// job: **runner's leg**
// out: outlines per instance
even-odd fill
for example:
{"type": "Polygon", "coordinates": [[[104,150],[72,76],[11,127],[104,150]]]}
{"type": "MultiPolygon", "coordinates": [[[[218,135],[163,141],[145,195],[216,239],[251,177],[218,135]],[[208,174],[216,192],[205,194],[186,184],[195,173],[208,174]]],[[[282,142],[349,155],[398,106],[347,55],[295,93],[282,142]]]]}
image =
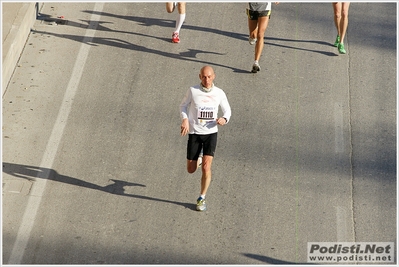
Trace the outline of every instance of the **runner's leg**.
{"type": "Polygon", "coordinates": [[[344,2],[346,3],[342,3],[342,7],[340,25],[340,42],[343,43],[344,43],[344,39],[346,34],[348,23],[348,17],[349,7],[350,3],[348,2],[344,2]]]}
{"type": "Polygon", "coordinates": [[[166,9],[168,13],[172,13],[174,11],[175,7],[174,2],[167,2],[166,5],[166,9]]]}
{"type": "Polygon", "coordinates": [[[261,55],[263,50],[264,44],[264,40],[265,32],[267,28],[269,20],[269,16],[263,16],[265,17],[260,17],[258,18],[257,29],[258,27],[256,38],[257,38],[257,42],[255,48],[255,60],[259,61],[261,55]]]}
{"type": "Polygon", "coordinates": [[[175,32],[179,33],[182,26],[185,20],[186,14],[186,3],[184,2],[179,2],[178,5],[178,14],[179,12],[176,22],[176,26],[174,32],[175,32]]]}
{"type": "Polygon", "coordinates": [[[202,161],[202,165],[201,167],[202,171],[201,184],[201,188],[200,195],[206,195],[208,189],[211,181],[211,167],[213,159],[213,156],[208,155],[204,155],[202,161]]]}
{"type": "Polygon", "coordinates": [[[258,30],[258,24],[257,20],[252,20],[248,18],[249,35],[251,39],[257,38],[258,30]]]}

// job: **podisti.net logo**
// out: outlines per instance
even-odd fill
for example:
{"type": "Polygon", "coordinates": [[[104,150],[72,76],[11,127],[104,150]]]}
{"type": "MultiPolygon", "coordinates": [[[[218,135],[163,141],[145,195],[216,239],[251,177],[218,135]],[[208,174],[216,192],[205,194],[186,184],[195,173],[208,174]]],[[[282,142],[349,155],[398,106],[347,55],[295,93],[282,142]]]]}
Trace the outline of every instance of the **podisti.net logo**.
{"type": "Polygon", "coordinates": [[[307,251],[307,263],[367,263],[365,262],[373,263],[394,263],[394,242],[308,242],[307,251]]]}

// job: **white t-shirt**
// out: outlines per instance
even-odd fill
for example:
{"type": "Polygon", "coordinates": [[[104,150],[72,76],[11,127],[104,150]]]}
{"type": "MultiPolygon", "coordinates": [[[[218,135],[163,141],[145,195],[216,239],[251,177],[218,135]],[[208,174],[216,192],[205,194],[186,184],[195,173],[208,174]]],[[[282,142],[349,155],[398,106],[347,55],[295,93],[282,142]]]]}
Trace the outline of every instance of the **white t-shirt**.
{"type": "Polygon", "coordinates": [[[271,10],[271,2],[251,2],[249,3],[248,4],[248,9],[252,11],[264,11],[271,10]]]}
{"type": "Polygon", "coordinates": [[[223,113],[223,117],[229,122],[231,114],[231,109],[228,101],[226,95],[223,90],[213,85],[210,91],[208,92],[200,85],[192,86],[187,92],[180,105],[180,111],[181,119],[188,118],[189,124],[189,134],[211,134],[218,131],[216,120],[218,117],[218,107],[220,106],[223,113]]]}

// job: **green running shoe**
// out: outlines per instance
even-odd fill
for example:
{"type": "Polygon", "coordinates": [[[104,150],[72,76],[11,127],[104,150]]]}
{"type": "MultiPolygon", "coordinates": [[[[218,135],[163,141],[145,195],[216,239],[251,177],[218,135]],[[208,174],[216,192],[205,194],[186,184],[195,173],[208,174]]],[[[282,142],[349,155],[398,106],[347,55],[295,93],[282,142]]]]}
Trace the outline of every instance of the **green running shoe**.
{"type": "Polygon", "coordinates": [[[206,210],[206,206],[205,199],[204,199],[201,197],[200,196],[197,200],[197,204],[196,209],[199,211],[204,211],[206,210]]]}
{"type": "Polygon", "coordinates": [[[340,43],[338,46],[338,50],[340,54],[346,54],[346,51],[343,43],[340,43]]]}
{"type": "Polygon", "coordinates": [[[340,42],[340,37],[341,36],[337,35],[334,45],[335,47],[339,47],[338,46],[340,42]]]}

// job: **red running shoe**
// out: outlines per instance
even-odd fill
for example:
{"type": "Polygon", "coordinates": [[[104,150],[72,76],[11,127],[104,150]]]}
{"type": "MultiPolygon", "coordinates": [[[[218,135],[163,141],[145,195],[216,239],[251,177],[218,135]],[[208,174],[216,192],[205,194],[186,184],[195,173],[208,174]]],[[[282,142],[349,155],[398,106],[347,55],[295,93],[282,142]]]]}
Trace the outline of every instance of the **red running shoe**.
{"type": "Polygon", "coordinates": [[[172,43],[179,43],[180,42],[179,33],[178,32],[174,32],[172,36],[172,43]]]}

